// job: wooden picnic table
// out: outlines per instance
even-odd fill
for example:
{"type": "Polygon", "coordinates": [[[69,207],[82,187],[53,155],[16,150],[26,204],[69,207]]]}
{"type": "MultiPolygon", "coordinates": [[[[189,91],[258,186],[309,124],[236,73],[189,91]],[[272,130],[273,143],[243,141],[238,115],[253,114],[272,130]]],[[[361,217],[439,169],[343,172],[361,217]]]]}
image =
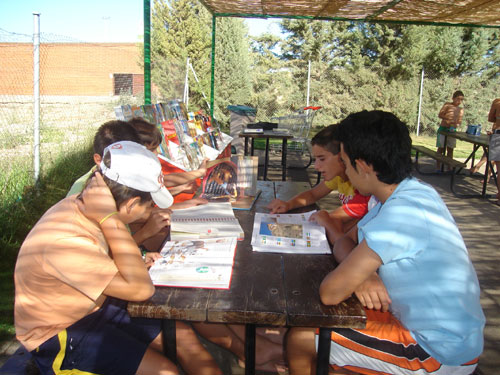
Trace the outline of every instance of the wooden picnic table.
{"type": "MultiPolygon", "coordinates": [[[[472,151],[463,164],[467,164],[471,160],[474,166],[475,153],[481,147],[488,160],[487,161],[485,171],[483,179],[483,185],[482,190],[480,195],[478,194],[461,195],[454,192],[457,196],[465,198],[476,197],[487,197],[486,192],[488,181],[488,173],[490,167],[495,178],[494,179],[496,182],[496,175],[489,159],[489,139],[490,137],[486,134],[476,135],[472,135],[465,132],[455,131],[456,132],[442,131],[441,132],[445,137],[445,148],[447,142],[448,136],[465,142],[471,143],[473,147],[472,151]]],[[[459,174],[461,169],[459,169],[455,172],[459,174]]]]}
{"type": "Polygon", "coordinates": [[[244,154],[248,156],[248,140],[250,139],[251,143],[250,154],[252,157],[254,154],[254,142],[255,138],[262,138],[266,139],[265,152],[264,171],[263,180],[267,180],[267,173],[269,161],[269,147],[270,139],[282,139],[282,156],[281,160],[282,170],[282,180],[286,182],[286,173],[287,145],[288,139],[292,139],[293,135],[287,132],[282,131],[268,130],[263,130],[263,132],[257,133],[240,132],[239,137],[244,137],[245,141],[244,146],[244,154]]]}
{"type": "MultiPolygon", "coordinates": [[[[157,287],[154,295],[147,302],[129,302],[128,309],[131,316],[164,319],[164,343],[167,355],[175,361],[175,320],[219,323],[246,324],[246,361],[245,374],[255,374],[255,326],[298,326],[321,327],[319,357],[324,359],[318,366],[318,374],[328,374],[329,335],[331,328],[342,327],[363,328],[366,323],[366,316],[360,302],[353,296],[337,306],[327,306],[320,303],[319,286],[324,276],[337,265],[331,255],[309,255],[254,252],[250,243],[255,212],[268,212],[266,206],[273,198],[288,199],[300,192],[310,188],[310,183],[258,181],[258,187],[262,192],[251,211],[235,211],[246,237],[238,243],[233,270],[231,286],[229,290],[190,288],[157,287]]],[[[310,206],[295,212],[304,212],[315,208],[310,206]]]]}

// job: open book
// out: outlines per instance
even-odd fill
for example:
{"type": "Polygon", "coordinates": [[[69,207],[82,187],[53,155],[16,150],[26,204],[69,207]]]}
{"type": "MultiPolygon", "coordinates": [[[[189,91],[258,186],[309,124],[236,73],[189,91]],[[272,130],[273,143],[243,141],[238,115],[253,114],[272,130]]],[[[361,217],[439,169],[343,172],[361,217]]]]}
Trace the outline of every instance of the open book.
{"type": "Polygon", "coordinates": [[[220,203],[209,203],[184,209],[176,210],[172,210],[171,221],[171,240],[207,238],[214,237],[236,237],[239,239],[244,239],[244,232],[238,221],[234,214],[231,203],[226,202],[220,203]]]}
{"type": "Polygon", "coordinates": [[[155,261],[149,272],[154,285],[161,286],[169,286],[192,287],[222,289],[229,289],[231,280],[234,259],[237,240],[235,237],[229,238],[215,238],[200,240],[192,240],[172,241],[166,242],[160,253],[163,257],[155,261]]]}
{"type": "Polygon", "coordinates": [[[309,221],[310,216],[316,211],[311,211],[306,213],[290,214],[270,214],[256,213],[255,216],[251,243],[254,251],[286,253],[321,254],[330,254],[331,252],[326,235],[324,227],[309,221]]]}
{"type": "Polygon", "coordinates": [[[231,202],[233,209],[250,209],[260,193],[257,189],[257,182],[258,160],[257,156],[250,157],[246,156],[231,156],[231,157],[219,159],[209,162],[209,167],[205,176],[202,182],[202,190],[201,197],[207,199],[212,202],[231,202]]]}

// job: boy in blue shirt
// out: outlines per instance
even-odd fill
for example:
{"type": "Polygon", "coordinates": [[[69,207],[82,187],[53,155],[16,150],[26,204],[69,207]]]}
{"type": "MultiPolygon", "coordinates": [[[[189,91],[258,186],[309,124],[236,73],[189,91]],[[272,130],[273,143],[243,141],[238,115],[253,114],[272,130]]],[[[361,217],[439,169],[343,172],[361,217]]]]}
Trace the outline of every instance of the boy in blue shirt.
{"type": "MultiPolygon", "coordinates": [[[[480,304],[480,290],[476,274],[457,226],[443,201],[432,187],[411,176],[411,140],[406,125],[391,113],[379,111],[364,111],[349,116],[340,123],[341,157],[350,181],[363,194],[374,194],[379,202],[353,229],[335,243],[334,255],[339,265],[325,277],[320,287],[320,296],[324,304],[331,305],[340,303],[354,293],[367,310],[367,325],[365,329],[334,329],[331,339],[330,364],[364,374],[471,374],[477,366],[477,359],[483,348],[483,331],[485,320],[480,304]]],[[[315,354],[315,328],[294,328],[289,332],[287,349],[291,374],[310,374],[314,370],[315,354]]]]}

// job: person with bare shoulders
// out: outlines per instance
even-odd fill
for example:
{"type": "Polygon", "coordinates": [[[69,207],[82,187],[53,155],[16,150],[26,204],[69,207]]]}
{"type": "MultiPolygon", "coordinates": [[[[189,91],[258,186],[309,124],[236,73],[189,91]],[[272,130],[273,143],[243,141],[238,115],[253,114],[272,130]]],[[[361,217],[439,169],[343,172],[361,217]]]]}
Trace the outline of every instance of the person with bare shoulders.
{"type": "MultiPolygon", "coordinates": [[[[444,155],[446,150],[446,155],[453,158],[453,152],[456,145],[456,139],[449,137],[446,141],[446,146],[445,143],[445,135],[441,134],[442,131],[454,132],[461,124],[464,112],[464,108],[460,107],[464,99],[464,95],[462,91],[458,90],[453,93],[452,102],[446,102],[439,112],[438,116],[441,120],[441,123],[438,129],[436,147],[437,145],[437,152],[444,155]]],[[[437,170],[440,171],[441,164],[437,160],[437,170]]]]}
{"type": "Polygon", "coordinates": [[[491,131],[487,133],[491,135],[489,147],[489,159],[495,163],[497,172],[497,189],[498,191],[496,196],[497,200],[495,202],[496,205],[500,206],[500,177],[499,173],[500,163],[500,98],[496,98],[492,103],[488,117],[488,121],[493,123],[491,131]]]}

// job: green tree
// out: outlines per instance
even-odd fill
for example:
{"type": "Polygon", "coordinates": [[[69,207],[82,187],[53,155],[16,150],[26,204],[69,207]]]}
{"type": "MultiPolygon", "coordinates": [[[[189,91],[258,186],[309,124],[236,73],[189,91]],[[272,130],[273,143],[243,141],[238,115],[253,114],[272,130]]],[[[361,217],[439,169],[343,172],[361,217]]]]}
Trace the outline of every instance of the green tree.
{"type": "Polygon", "coordinates": [[[250,104],[252,91],[251,82],[252,78],[250,68],[250,45],[248,37],[248,30],[242,19],[236,18],[218,18],[216,26],[215,74],[215,99],[214,117],[222,123],[228,123],[228,114],[227,105],[250,104]]]}
{"type": "Polygon", "coordinates": [[[280,54],[282,41],[280,37],[270,33],[265,33],[253,39],[251,44],[252,60],[251,69],[253,73],[253,86],[251,102],[251,106],[258,109],[257,115],[257,119],[264,121],[274,116],[279,116],[287,114],[291,111],[292,104],[296,101],[295,95],[298,91],[298,88],[289,69],[286,68],[286,62],[282,59],[280,54]]]}
{"type": "Polygon", "coordinates": [[[152,81],[159,87],[164,99],[175,98],[182,98],[187,57],[189,59],[200,81],[200,84],[190,83],[190,107],[199,108],[207,108],[202,93],[210,93],[210,83],[211,14],[196,0],[154,0],[152,16],[151,52],[152,58],[152,81]]]}

